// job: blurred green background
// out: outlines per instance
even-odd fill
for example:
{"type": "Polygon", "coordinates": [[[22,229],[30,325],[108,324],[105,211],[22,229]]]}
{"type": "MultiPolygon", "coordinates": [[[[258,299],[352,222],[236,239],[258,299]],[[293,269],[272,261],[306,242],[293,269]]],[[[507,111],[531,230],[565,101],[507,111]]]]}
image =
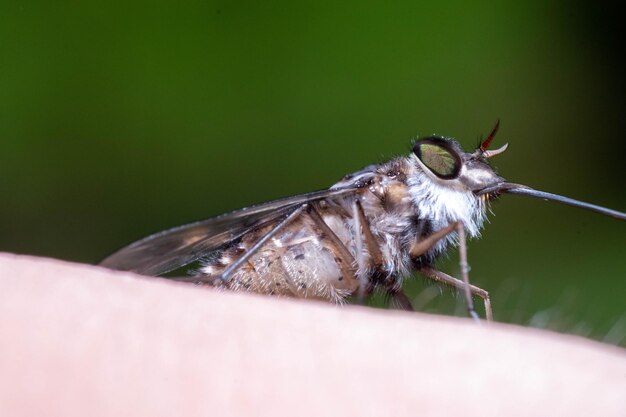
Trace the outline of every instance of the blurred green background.
{"type": "MultiPolygon", "coordinates": [[[[624,163],[625,145],[623,34],[617,11],[595,3],[541,2],[486,3],[474,7],[465,2],[233,2],[192,1],[78,2],[0,2],[0,250],[95,263],[119,247],[155,231],[270,199],[328,187],[346,173],[409,151],[411,138],[434,133],[456,137],[467,149],[475,146],[480,135],[486,135],[498,117],[503,121],[495,146],[510,142],[509,151],[493,161],[508,180],[626,211],[624,163]]],[[[590,212],[510,195],[497,202],[482,239],[469,244],[473,283],[491,291],[496,319],[579,334],[626,345],[626,224],[590,212]]],[[[463,314],[459,297],[416,278],[408,286],[417,306],[424,311],[463,314]]],[[[440,268],[454,274],[458,273],[454,253],[440,268]]]]}

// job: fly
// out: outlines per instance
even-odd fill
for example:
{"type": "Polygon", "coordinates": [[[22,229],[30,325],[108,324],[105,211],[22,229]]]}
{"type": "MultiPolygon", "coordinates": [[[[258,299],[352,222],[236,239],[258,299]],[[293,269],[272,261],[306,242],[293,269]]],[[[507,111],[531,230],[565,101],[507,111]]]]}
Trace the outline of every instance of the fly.
{"type": "Polygon", "coordinates": [[[242,209],[206,220],[177,227],[146,237],[119,250],[101,262],[101,266],[148,275],[160,275],[199,261],[201,266],[189,276],[177,280],[206,284],[230,290],[300,298],[320,299],[339,304],[352,295],[361,301],[378,289],[385,291],[395,306],[412,311],[411,302],[402,289],[402,282],[414,272],[465,292],[469,315],[477,319],[472,297],[483,299],[487,320],[493,319],[489,292],[469,283],[465,237],[479,237],[491,201],[503,194],[518,194],[572,205],[624,220],[624,213],[508,182],[494,171],[487,160],[507,150],[507,144],[496,150],[488,149],[498,129],[497,123],[489,136],[471,153],[465,152],[453,138],[432,136],[415,141],[411,154],[349,174],[328,189],[282,199],[242,209]],[[461,280],[434,268],[435,259],[457,245],[460,250],[461,280]]]}

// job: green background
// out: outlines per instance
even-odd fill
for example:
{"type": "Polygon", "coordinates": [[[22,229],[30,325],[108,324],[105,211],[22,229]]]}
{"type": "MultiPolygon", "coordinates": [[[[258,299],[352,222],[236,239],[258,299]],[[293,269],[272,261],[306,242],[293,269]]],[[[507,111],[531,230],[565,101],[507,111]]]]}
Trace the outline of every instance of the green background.
{"type": "MultiPolygon", "coordinates": [[[[624,164],[625,144],[623,35],[617,11],[585,3],[563,2],[484,3],[475,7],[466,2],[191,2],[8,2],[0,0],[0,250],[95,263],[115,249],[149,233],[258,202],[328,187],[346,173],[409,151],[411,138],[434,133],[455,137],[469,149],[501,118],[502,126],[494,147],[510,141],[508,152],[493,161],[508,180],[626,211],[624,164]]],[[[473,283],[491,291],[496,319],[585,335],[626,345],[626,224],[593,213],[517,196],[504,196],[493,208],[495,214],[480,240],[469,243],[473,283]]],[[[421,311],[462,314],[460,297],[416,278],[407,286],[421,311]]],[[[439,266],[456,275],[455,253],[439,266]]]]}

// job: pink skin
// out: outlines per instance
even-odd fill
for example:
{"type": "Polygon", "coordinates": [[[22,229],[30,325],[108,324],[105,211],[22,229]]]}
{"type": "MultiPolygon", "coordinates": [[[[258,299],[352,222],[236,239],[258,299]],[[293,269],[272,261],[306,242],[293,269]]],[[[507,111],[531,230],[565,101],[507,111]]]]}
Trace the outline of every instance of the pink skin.
{"type": "Polygon", "coordinates": [[[575,337],[499,324],[478,326],[470,320],[354,307],[337,308],[331,305],[241,294],[221,293],[204,288],[47,259],[0,254],[0,416],[198,415],[229,416],[237,415],[306,416],[336,415],[365,417],[372,415],[440,415],[475,416],[583,415],[626,416],[626,354],[624,350],[575,337]]]}

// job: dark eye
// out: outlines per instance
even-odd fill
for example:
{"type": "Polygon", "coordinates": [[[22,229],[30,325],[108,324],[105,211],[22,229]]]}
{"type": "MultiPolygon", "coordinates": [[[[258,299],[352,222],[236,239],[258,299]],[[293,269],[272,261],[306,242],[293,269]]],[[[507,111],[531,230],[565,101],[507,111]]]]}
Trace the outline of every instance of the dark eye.
{"type": "Polygon", "coordinates": [[[458,176],[461,168],[461,160],[459,155],[450,146],[444,139],[436,137],[432,137],[417,141],[412,150],[417,157],[433,174],[442,179],[453,179],[458,176]]]}

